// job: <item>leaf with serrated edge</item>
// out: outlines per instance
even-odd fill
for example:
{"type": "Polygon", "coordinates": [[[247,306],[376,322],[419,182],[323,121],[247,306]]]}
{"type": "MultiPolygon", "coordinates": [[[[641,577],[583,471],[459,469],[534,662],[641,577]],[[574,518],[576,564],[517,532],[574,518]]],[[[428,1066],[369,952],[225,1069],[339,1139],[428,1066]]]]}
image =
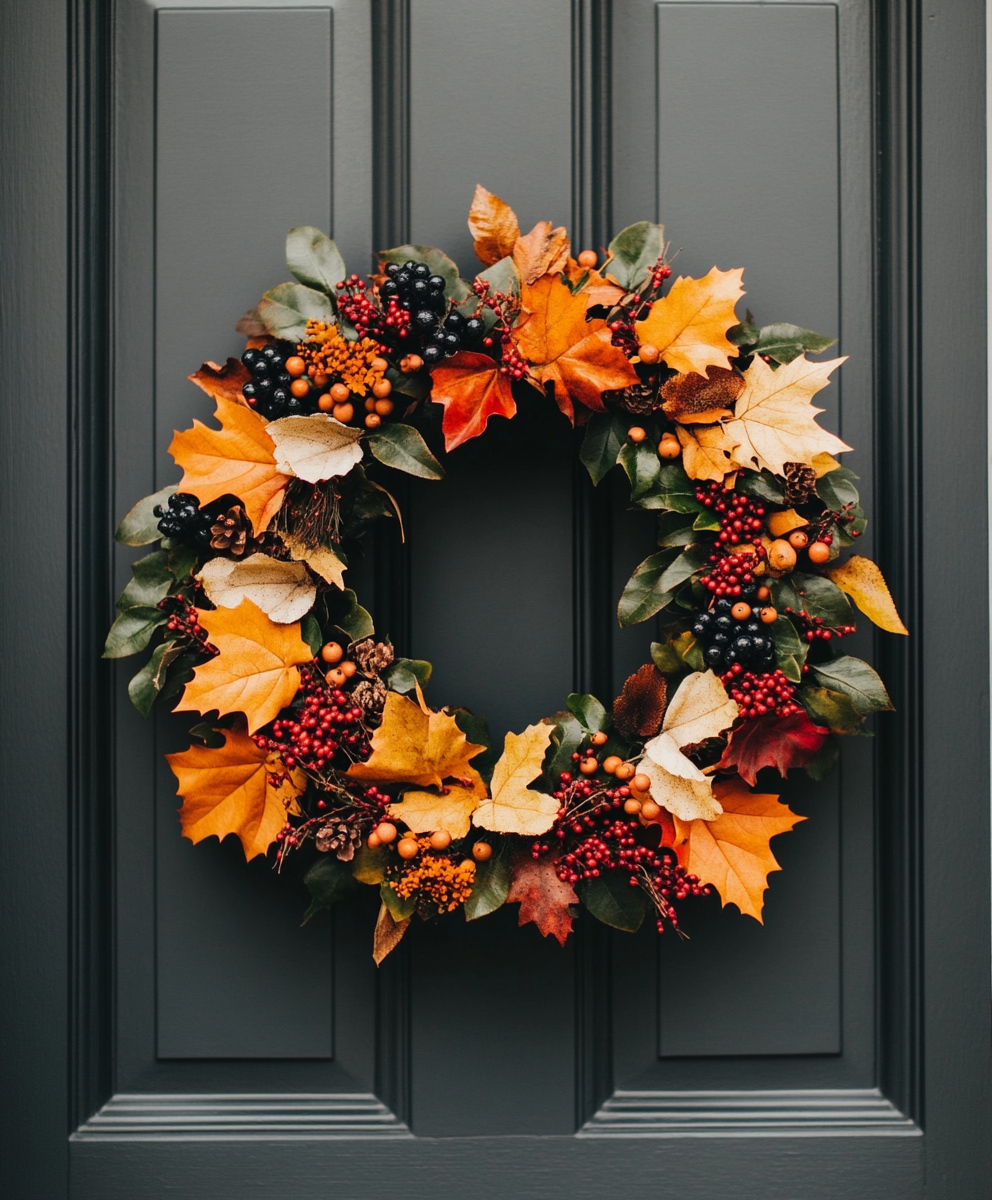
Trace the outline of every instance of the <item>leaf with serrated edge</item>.
{"type": "Polygon", "coordinates": [[[737,355],[737,349],[726,337],[726,332],[738,322],[733,308],[744,292],[741,284],[743,268],[723,272],[714,267],[701,279],[678,277],[667,295],[654,302],[646,319],[634,323],[639,345],[655,345],[667,366],[679,372],[705,375],[707,366],[729,367],[729,358],[737,355]]]}
{"type": "Polygon", "coordinates": [[[580,902],[571,885],[559,879],[554,860],[544,857],[534,860],[528,851],[516,856],[513,865],[512,881],[507,898],[508,903],[521,903],[518,925],[534,922],[543,936],[554,936],[563,946],[571,930],[573,920],[569,906],[580,902]]]}
{"type": "Polygon", "coordinates": [[[316,590],[303,563],[284,563],[260,552],[240,561],[217,557],[205,563],[196,577],[211,601],[216,607],[235,608],[246,597],[276,623],[289,624],[298,621],[311,609],[316,598],[316,590]]]}
{"type": "Polygon", "coordinates": [[[454,840],[465,837],[469,831],[472,815],[487,794],[485,785],[477,771],[469,765],[465,778],[470,781],[469,787],[458,784],[445,785],[440,794],[423,791],[407,791],[399,802],[390,804],[388,810],[391,815],[403,822],[415,833],[429,833],[441,830],[447,831],[454,840]]]}
{"type": "Polygon", "coordinates": [[[292,535],[285,533],[280,533],[281,538],[294,561],[304,562],[327,582],[340,589],[344,590],[344,575],[345,565],[332,550],[324,546],[310,547],[292,535]]]}
{"type": "Polygon", "coordinates": [[[852,598],[860,610],[879,627],[888,632],[908,636],[908,631],[901,620],[881,571],[874,562],[862,556],[854,555],[847,562],[828,571],[827,575],[838,587],[852,598]]]}
{"type": "Polygon", "coordinates": [[[570,250],[570,244],[564,227],[553,227],[549,221],[539,221],[528,233],[517,238],[511,252],[514,263],[522,283],[526,285],[532,284],[541,277],[561,274],[566,266],[570,250]]]}
{"type": "Polygon", "coordinates": [[[362,449],[358,442],[362,434],[360,429],[343,424],[328,414],[319,413],[308,416],[288,416],[271,423],[265,428],[274,443],[276,460],[279,470],[311,483],[315,483],[345,475],[362,459],[362,449]]]}
{"type": "Polygon", "coordinates": [[[677,427],[676,433],[683,450],[682,461],[686,473],[690,479],[722,482],[728,472],[739,469],[740,465],[734,458],[734,441],[727,435],[724,425],[677,427]]]}
{"type": "Polygon", "coordinates": [[[509,732],[505,736],[504,750],[494,769],[491,784],[491,799],[481,803],[474,815],[474,822],[478,827],[498,832],[537,836],[551,828],[560,806],[553,796],[531,790],[526,786],[542,774],[544,757],[551,740],[552,726],[544,724],[530,725],[520,734],[509,732]]]}
{"type": "Polygon", "coordinates": [[[490,418],[494,416],[512,418],[517,411],[508,377],[501,373],[499,366],[490,356],[472,351],[460,351],[433,369],[431,400],[443,406],[442,430],[445,438],[445,449],[449,452],[466,441],[483,433],[490,418]]]}

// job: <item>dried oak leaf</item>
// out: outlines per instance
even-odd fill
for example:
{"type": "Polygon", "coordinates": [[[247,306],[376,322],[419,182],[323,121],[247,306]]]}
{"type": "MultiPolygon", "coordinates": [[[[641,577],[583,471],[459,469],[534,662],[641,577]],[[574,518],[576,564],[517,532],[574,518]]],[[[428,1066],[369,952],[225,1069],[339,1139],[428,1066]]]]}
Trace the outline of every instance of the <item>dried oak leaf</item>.
{"type": "Polygon", "coordinates": [[[165,755],[178,782],[178,792],[184,802],[179,811],[183,836],[196,843],[211,835],[222,839],[233,832],[240,838],[247,859],[264,854],[286,822],[287,812],[297,815],[300,811],[296,798],[305,790],[306,780],[301,771],[288,772],[278,756],[259,749],[251,738],[236,729],[224,732],[225,745],[216,749],[195,745],[183,752],[165,755]]]}
{"type": "Polygon", "coordinates": [[[374,933],[373,952],[373,958],[377,967],[400,942],[409,926],[412,918],[408,917],[397,922],[384,903],[380,909],[374,933]]]}
{"type": "Polygon", "coordinates": [[[705,375],[694,372],[676,375],[666,381],[660,391],[663,410],[671,419],[686,424],[711,424],[733,414],[729,410],[746,385],[741,373],[728,368],[709,367],[705,375]]]}
{"type": "Polygon", "coordinates": [[[477,183],[468,218],[468,226],[473,237],[475,254],[484,265],[489,266],[512,254],[516,242],[520,235],[519,222],[513,209],[504,201],[477,183]]]}
{"type": "Polygon", "coordinates": [[[521,903],[518,926],[531,922],[535,923],[543,936],[553,935],[563,947],[572,928],[573,918],[569,905],[578,904],[579,900],[571,885],[558,879],[554,860],[547,858],[533,859],[529,853],[524,852],[515,857],[512,866],[512,877],[507,903],[521,903]]]}
{"type": "Polygon", "coordinates": [[[620,695],[614,700],[612,712],[615,726],[626,737],[653,737],[659,732],[665,712],[667,700],[667,685],[664,675],[650,662],[640,668],[625,681],[620,695]]]}
{"type": "Polygon", "coordinates": [[[746,782],[755,786],[758,771],[767,766],[775,766],[784,779],[789,769],[807,766],[816,757],[829,733],[828,729],[814,725],[804,711],[780,719],[773,713],[747,720],[732,731],[728,745],[718,765],[720,769],[735,769],[746,782]]]}
{"type": "Polygon", "coordinates": [[[827,385],[832,371],[845,361],[845,357],[825,362],[810,362],[802,355],[774,370],[756,354],[744,375],[746,385],[737,400],[734,419],[723,425],[727,435],[735,444],[734,457],[744,466],[766,469],[781,477],[787,462],[812,465],[815,455],[851,450],[842,440],[816,424],[815,416],[822,411],[811,404],[811,396],[827,385]]]}
{"type": "Polygon", "coordinates": [[[539,221],[529,233],[517,238],[511,253],[522,284],[530,285],[546,274],[557,275],[563,271],[569,259],[570,244],[564,227],[553,228],[549,221],[539,221]]]}
{"type": "Polygon", "coordinates": [[[604,412],[603,391],[623,389],[638,382],[638,376],[624,352],[611,344],[611,333],[603,320],[585,321],[586,301],[581,293],[574,296],[558,277],[546,274],[531,285],[523,284],[521,290],[521,321],[513,332],[514,341],[521,355],[531,366],[531,376],[541,386],[553,382],[556,401],[564,414],[574,421],[573,397],[590,409],[604,412]]]}
{"type": "Polygon", "coordinates": [[[169,451],[184,473],[177,490],[195,495],[202,506],[230,493],[241,499],[256,534],[264,530],[281,506],[289,476],[278,471],[274,455],[274,443],[266,430],[264,420],[245,405],[217,394],[215,415],[222,429],[214,430],[194,419],[192,429],[175,432],[169,451]]]}
{"type": "Polygon", "coordinates": [[[246,597],[271,619],[282,625],[299,621],[312,607],[316,598],[316,589],[303,563],[285,563],[260,552],[238,562],[220,557],[207,561],[196,576],[211,602],[217,607],[234,608],[246,597]]]}
{"type": "Polygon", "coordinates": [[[666,365],[677,371],[703,374],[708,366],[728,367],[730,358],[738,355],[738,350],[724,335],[737,321],[734,306],[744,292],[741,283],[743,268],[722,272],[715,267],[702,279],[679,277],[666,295],[653,303],[647,318],[635,324],[639,344],[656,346],[666,365]]]}
{"type": "Polygon", "coordinates": [[[247,717],[249,734],[271,721],[291,702],[300,686],[300,677],[296,667],[313,659],[312,650],[300,637],[300,624],[276,624],[247,597],[235,608],[199,612],[199,621],[219,653],[195,669],[193,680],[187,684],[176,711],[196,711],[202,713],[218,710],[221,715],[239,712],[247,717]]]}
{"type": "Polygon", "coordinates": [[[446,785],[439,794],[423,791],[407,791],[398,803],[389,804],[389,813],[406,824],[414,833],[429,833],[445,829],[455,840],[468,835],[472,815],[488,793],[483,780],[474,768],[468,767],[465,787],[460,783],[446,785]]]}
{"type": "Polygon", "coordinates": [[[460,351],[433,369],[431,399],[445,408],[442,423],[446,451],[450,451],[462,443],[483,433],[490,417],[496,415],[511,419],[517,411],[509,378],[500,371],[499,366],[489,355],[471,351],[460,351]]]}
{"type": "Polygon", "coordinates": [[[724,811],[712,821],[697,820],[687,823],[675,817],[676,847],[680,864],[691,874],[716,888],[724,906],[732,902],[744,913],[760,922],[768,873],[781,869],[769,848],[770,838],[788,831],[805,818],[794,813],[774,795],[750,793],[737,778],[716,783],[714,790],[724,811]]]}
{"type": "Polygon", "coordinates": [[[875,563],[863,556],[853,555],[847,562],[828,571],[827,575],[837,586],[854,600],[858,608],[877,626],[888,632],[908,636],[908,632],[899,615],[881,571],[875,563]]]}
{"type": "Polygon", "coordinates": [[[380,782],[407,782],[426,787],[441,787],[448,778],[474,782],[478,775],[468,761],[486,747],[469,742],[453,717],[430,709],[398,693],[390,692],[386,698],[381,725],[371,738],[372,755],[363,763],[355,763],[347,770],[350,777],[380,782]]]}
{"type": "Polygon", "coordinates": [[[224,399],[245,407],[242,391],[243,385],[250,381],[251,377],[246,367],[237,358],[229,357],[223,366],[211,361],[205,362],[200,369],[187,377],[215,400],[224,399]]]}
{"type": "Polygon", "coordinates": [[[733,455],[735,445],[722,424],[712,425],[678,426],[676,432],[683,451],[682,460],[684,470],[690,479],[722,481],[728,473],[740,469],[741,464],[737,463],[733,455]]]}
{"type": "Polygon", "coordinates": [[[527,786],[541,775],[545,756],[554,727],[544,723],[528,726],[521,735],[510,732],[505,735],[504,750],[495,766],[491,781],[491,799],[482,801],[474,815],[474,822],[478,827],[498,832],[537,836],[552,828],[560,804],[553,796],[532,790],[527,786]]]}

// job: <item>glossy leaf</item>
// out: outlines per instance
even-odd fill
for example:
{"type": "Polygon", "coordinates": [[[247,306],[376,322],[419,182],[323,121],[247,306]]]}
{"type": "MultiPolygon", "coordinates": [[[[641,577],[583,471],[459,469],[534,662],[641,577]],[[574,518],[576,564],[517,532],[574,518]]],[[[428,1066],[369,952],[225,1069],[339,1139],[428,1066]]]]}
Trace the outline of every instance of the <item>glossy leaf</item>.
{"type": "Polygon", "coordinates": [[[170,484],[159,491],[138,501],[123,518],[114,535],[117,542],[125,545],[137,547],[149,544],[163,537],[158,528],[160,517],[155,515],[153,511],[156,506],[167,507],[169,498],[177,489],[176,484],[170,484]]]}
{"type": "Polygon", "coordinates": [[[841,656],[824,663],[812,664],[812,671],[820,685],[841,692],[849,697],[857,711],[863,715],[881,711],[893,711],[893,706],[881,678],[868,663],[850,656],[841,656]]]}
{"type": "Polygon", "coordinates": [[[169,553],[159,549],[132,563],[132,577],[119,598],[116,607],[121,610],[137,606],[155,606],[167,595],[175,580],[169,566],[169,553]]]}
{"type": "Polygon", "coordinates": [[[424,660],[416,660],[404,658],[396,658],[381,674],[382,680],[390,690],[403,694],[414,692],[418,682],[423,688],[431,678],[432,664],[424,660]]]}
{"type": "Polygon", "coordinates": [[[311,901],[304,914],[302,924],[305,924],[320,911],[330,909],[340,900],[358,890],[359,885],[353,875],[350,863],[344,863],[331,854],[323,854],[305,873],[303,881],[310,894],[311,901]]]}
{"type": "Polygon", "coordinates": [[[107,636],[102,657],[112,659],[130,656],[146,648],[157,629],[167,622],[168,616],[157,608],[152,606],[141,605],[125,609],[114,622],[107,636]]]}
{"type": "Polygon", "coordinates": [[[605,871],[599,878],[581,882],[578,886],[578,892],[581,902],[593,916],[606,925],[629,932],[635,932],[643,922],[646,909],[646,898],[642,888],[630,886],[631,877],[624,870],[605,871]]]}
{"type": "Polygon", "coordinates": [[[497,910],[506,903],[512,880],[512,875],[509,856],[505,851],[495,854],[488,860],[477,865],[472,891],[464,905],[466,921],[476,920],[497,910]]]}
{"type": "Polygon", "coordinates": [[[823,336],[789,323],[775,323],[762,327],[752,349],[754,353],[767,356],[782,364],[789,363],[803,353],[819,353],[836,343],[837,339],[823,336]]]}
{"type": "Polygon", "coordinates": [[[601,481],[617,463],[621,450],[627,442],[626,434],[629,422],[613,411],[591,415],[587,424],[580,452],[580,460],[588,471],[594,485],[598,485],[601,481]]]}
{"type": "Polygon", "coordinates": [[[609,259],[604,269],[605,274],[627,291],[636,291],[643,284],[663,253],[664,247],[664,226],[652,222],[642,221],[626,227],[610,242],[608,249],[609,259]]]}
{"type": "Polygon", "coordinates": [[[842,590],[829,578],[822,575],[795,572],[788,578],[799,604],[792,606],[822,620],[828,627],[840,627],[854,624],[855,615],[842,590]]]}
{"type": "Polygon", "coordinates": [[[618,460],[626,473],[631,486],[631,502],[639,504],[644,498],[657,492],[661,471],[661,462],[654,444],[649,438],[638,444],[626,440],[620,450],[618,460]]]}
{"type": "Polygon", "coordinates": [[[675,588],[688,579],[708,561],[708,548],[697,544],[690,546],[680,553],[677,549],[668,549],[651,556],[638,566],[625,587],[618,606],[618,618],[621,626],[626,627],[647,619],[662,609],[671,601],[675,588]]]}
{"type": "Polygon", "coordinates": [[[821,476],[816,482],[816,494],[831,511],[838,512],[850,505],[857,505],[859,501],[859,493],[852,481],[856,476],[844,467],[821,476]]]}
{"type": "Polygon", "coordinates": [[[799,691],[798,696],[813,722],[818,725],[827,727],[833,732],[841,734],[852,734],[859,730],[865,720],[855,707],[849,696],[842,692],[835,691],[822,687],[804,686],[799,691]]]}
{"type": "Polygon", "coordinates": [[[128,683],[128,695],[133,705],[142,716],[147,717],[164,684],[168,667],[183,651],[172,641],[163,643],[155,648],[148,662],[128,683]]]}
{"type": "Polygon", "coordinates": [[[307,322],[311,318],[331,325],[336,322],[336,313],[330,298],[322,292],[298,283],[284,283],[265,292],[257,307],[258,318],[272,337],[297,342],[304,339],[307,322]]]}
{"type": "Polygon", "coordinates": [[[409,425],[399,422],[391,422],[368,434],[367,440],[372,454],[385,465],[417,477],[432,480],[438,480],[444,477],[444,469],[431,453],[419,431],[409,425]]]}
{"type": "Polygon", "coordinates": [[[344,589],[337,598],[339,606],[335,611],[332,619],[334,625],[345,633],[351,641],[361,641],[375,632],[372,617],[358,602],[356,592],[351,589],[344,589]]]}
{"type": "Polygon", "coordinates": [[[313,226],[295,227],[288,232],[286,243],[286,265],[298,281],[309,287],[323,292],[332,297],[336,294],[336,284],[344,280],[347,274],[344,262],[333,240],[313,226]]]}
{"type": "Polygon", "coordinates": [[[800,638],[795,626],[787,617],[781,615],[768,628],[775,650],[777,665],[791,682],[798,683],[802,681],[802,669],[808,650],[808,644],[800,638]]]}
{"type": "Polygon", "coordinates": [[[604,731],[609,725],[609,718],[606,710],[602,703],[594,696],[587,694],[574,693],[569,695],[566,701],[567,708],[577,719],[585,730],[590,733],[604,731]]]}

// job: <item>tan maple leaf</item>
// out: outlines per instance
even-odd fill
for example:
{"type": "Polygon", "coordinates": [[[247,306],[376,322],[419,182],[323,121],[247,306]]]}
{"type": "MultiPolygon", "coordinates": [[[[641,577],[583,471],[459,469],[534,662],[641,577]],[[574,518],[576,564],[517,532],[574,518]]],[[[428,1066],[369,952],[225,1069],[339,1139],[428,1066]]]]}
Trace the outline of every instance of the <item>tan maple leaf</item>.
{"type": "Polygon", "coordinates": [[[194,745],[184,752],[165,755],[178,782],[178,792],[184,802],[179,811],[183,835],[195,844],[212,835],[222,839],[232,833],[240,838],[247,859],[264,854],[286,822],[287,813],[300,814],[297,798],[306,788],[305,776],[298,770],[288,771],[277,755],[259,749],[251,738],[237,730],[224,731],[225,745],[216,749],[194,745]]]}
{"type": "Polygon", "coordinates": [[[276,624],[246,597],[236,608],[222,608],[199,612],[199,622],[218,651],[218,655],[195,668],[194,679],[187,684],[177,710],[207,713],[216,709],[221,715],[238,712],[246,715],[249,734],[271,721],[291,702],[300,686],[300,677],[296,667],[313,659],[312,650],[300,637],[300,624],[276,624]]]}
{"type": "Polygon", "coordinates": [[[241,500],[255,533],[263,531],[281,506],[289,476],[278,471],[274,455],[274,443],[266,430],[264,420],[243,404],[217,395],[215,416],[220,421],[221,430],[214,430],[195,419],[190,430],[175,432],[169,451],[184,473],[177,490],[195,495],[202,506],[228,493],[235,495],[241,500]]]}
{"type": "Polygon", "coordinates": [[[723,425],[727,435],[734,443],[734,457],[744,465],[783,475],[786,462],[810,465],[817,454],[842,452],[852,449],[839,438],[816,424],[815,416],[824,410],[812,406],[811,397],[828,384],[831,372],[845,361],[846,357],[824,362],[811,362],[802,355],[774,370],[756,354],[745,374],[745,387],[736,402],[734,419],[723,425]]]}
{"type": "Polygon", "coordinates": [[[676,432],[683,450],[682,461],[685,472],[692,479],[722,481],[727,474],[741,468],[733,454],[735,443],[728,435],[723,424],[712,425],[678,426],[676,432]]]}
{"type": "Polygon", "coordinates": [[[246,597],[274,621],[283,625],[299,621],[311,609],[316,598],[316,589],[303,563],[281,562],[261,552],[239,561],[220,557],[207,561],[196,576],[211,602],[218,607],[234,608],[246,597]]]}
{"type": "Polygon", "coordinates": [[[522,319],[513,332],[513,339],[521,355],[531,366],[531,378],[542,388],[549,382],[553,382],[556,401],[564,414],[574,421],[573,397],[591,410],[604,411],[602,391],[620,390],[638,382],[638,376],[624,352],[611,344],[611,334],[604,321],[597,319],[587,322],[585,317],[587,302],[581,293],[574,296],[558,276],[544,275],[532,285],[521,285],[522,319]]]}
{"type": "Polygon", "coordinates": [[[571,885],[558,878],[555,861],[546,857],[535,860],[525,851],[513,861],[511,885],[507,897],[507,903],[521,903],[518,926],[534,922],[543,936],[554,936],[563,946],[572,928],[573,919],[569,906],[580,902],[571,885]]]}
{"type": "Polygon", "coordinates": [[[514,246],[520,235],[519,222],[513,209],[504,201],[477,183],[468,218],[468,226],[474,240],[474,250],[480,261],[489,266],[512,254],[514,246]]]}
{"type": "Polygon", "coordinates": [[[760,922],[768,873],[781,868],[770,850],[770,838],[788,830],[805,818],[794,813],[774,795],[751,793],[740,779],[735,777],[715,784],[714,793],[723,810],[715,819],[684,821],[675,815],[676,847],[680,863],[688,872],[716,888],[724,905],[731,903],[760,922]]]}
{"type": "Polygon", "coordinates": [[[568,263],[570,244],[564,227],[553,227],[549,221],[539,221],[528,234],[518,237],[512,249],[512,257],[523,285],[533,284],[543,275],[559,275],[568,263]]]}
{"type": "Polygon", "coordinates": [[[743,268],[723,272],[714,267],[702,280],[679,276],[666,295],[653,303],[646,319],[634,323],[639,345],[654,345],[668,367],[680,372],[695,372],[704,376],[708,366],[728,367],[730,358],[738,355],[738,350],[726,337],[726,332],[738,321],[733,307],[744,293],[741,283],[743,268]]]}
{"type": "Polygon", "coordinates": [[[899,615],[881,571],[875,563],[863,556],[853,555],[847,562],[828,571],[827,575],[837,586],[854,600],[858,608],[877,626],[888,632],[908,636],[908,632],[899,615]]]}
{"type": "Polygon", "coordinates": [[[465,837],[469,831],[472,815],[488,793],[482,778],[474,768],[467,765],[462,783],[446,784],[439,792],[409,791],[403,794],[400,801],[389,805],[389,814],[405,823],[412,832],[429,833],[445,829],[454,839],[465,837]]]}
{"type": "Polygon", "coordinates": [[[474,822],[478,827],[498,832],[535,836],[551,828],[560,806],[553,796],[530,789],[527,785],[537,779],[542,773],[544,759],[554,727],[544,723],[528,726],[521,735],[510,732],[505,735],[504,750],[494,769],[491,784],[491,799],[482,801],[474,815],[474,822]]]}

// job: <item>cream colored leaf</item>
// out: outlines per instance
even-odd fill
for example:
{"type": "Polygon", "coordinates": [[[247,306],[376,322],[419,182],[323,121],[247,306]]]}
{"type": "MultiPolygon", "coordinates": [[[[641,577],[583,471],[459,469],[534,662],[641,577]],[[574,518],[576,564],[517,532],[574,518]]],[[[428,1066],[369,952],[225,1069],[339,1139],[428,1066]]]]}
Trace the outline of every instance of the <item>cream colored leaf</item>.
{"type": "MultiPolygon", "coordinates": [[[[646,775],[651,781],[650,793],[653,800],[674,815],[685,821],[701,819],[709,822],[721,814],[723,808],[713,794],[711,781],[699,771],[700,779],[682,777],[671,773],[645,753],[638,764],[638,771],[646,775]]],[[[694,770],[698,770],[684,755],[678,756],[694,770]]]]}
{"type": "Polygon", "coordinates": [[[672,775],[695,782],[705,782],[707,777],[687,756],[682,753],[678,743],[670,733],[662,732],[645,745],[645,754],[648,759],[672,775]]]}
{"type": "Polygon", "coordinates": [[[504,751],[494,769],[491,784],[491,799],[483,801],[474,814],[474,822],[478,827],[498,832],[513,833],[536,837],[551,828],[559,809],[559,802],[552,796],[529,789],[527,785],[541,775],[544,759],[554,727],[547,724],[529,725],[521,735],[509,732],[505,736],[504,751]]]}
{"type": "Polygon", "coordinates": [[[314,483],[347,474],[362,458],[362,451],[359,441],[363,431],[358,428],[345,425],[327,414],[320,413],[309,416],[288,416],[271,423],[265,428],[274,443],[276,463],[279,471],[314,483]]]}
{"type": "Polygon", "coordinates": [[[316,589],[302,563],[286,563],[257,552],[241,562],[219,557],[206,562],[197,577],[214,606],[235,609],[246,597],[272,620],[283,625],[298,621],[311,609],[316,598],[316,589]]]}
{"type": "Polygon", "coordinates": [[[845,357],[825,362],[811,362],[802,355],[774,370],[757,354],[745,374],[746,386],[736,402],[735,419],[723,426],[735,445],[734,456],[742,464],[768,470],[782,476],[787,462],[811,465],[817,454],[840,452],[852,449],[838,437],[816,424],[815,416],[822,411],[811,404],[811,397],[828,384],[831,372],[845,361],[845,357]]]}
{"type": "Polygon", "coordinates": [[[718,677],[711,671],[691,674],[682,682],[669,703],[662,728],[663,734],[668,733],[680,748],[718,735],[733,724],[739,713],[739,705],[730,698],[718,677]]]}
{"type": "Polygon", "coordinates": [[[415,833],[429,833],[444,829],[455,839],[464,837],[468,834],[472,815],[487,794],[485,784],[476,770],[469,765],[465,770],[465,780],[470,786],[455,784],[445,786],[440,794],[424,791],[409,791],[404,793],[400,801],[389,806],[389,814],[402,821],[415,833]]]}
{"type": "Polygon", "coordinates": [[[343,590],[345,565],[330,549],[324,546],[310,547],[290,534],[282,533],[281,538],[294,561],[304,562],[327,582],[343,590]]]}
{"type": "Polygon", "coordinates": [[[881,571],[875,563],[862,556],[854,555],[843,564],[827,572],[830,579],[854,600],[858,608],[876,625],[887,632],[909,636],[908,632],[899,615],[881,571]]]}

